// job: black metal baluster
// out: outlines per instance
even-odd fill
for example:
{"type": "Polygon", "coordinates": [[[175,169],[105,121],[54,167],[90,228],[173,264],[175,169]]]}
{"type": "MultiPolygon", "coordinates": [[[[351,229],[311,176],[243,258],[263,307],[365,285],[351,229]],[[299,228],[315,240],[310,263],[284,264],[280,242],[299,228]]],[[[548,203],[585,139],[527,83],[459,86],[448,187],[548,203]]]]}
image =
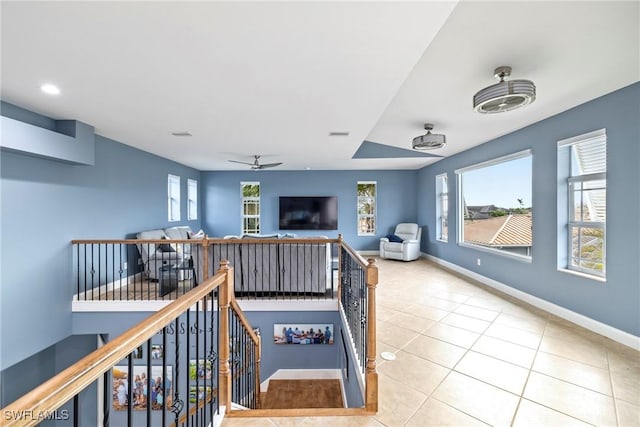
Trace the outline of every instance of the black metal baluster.
{"type": "Polygon", "coordinates": [[[110,407],[111,401],[110,396],[112,396],[110,384],[112,384],[109,373],[111,371],[106,371],[103,375],[103,424],[102,422],[103,427],[109,427],[110,421],[110,407]]]}
{"type": "MultiPolygon", "coordinates": [[[[187,427],[189,424],[189,414],[190,398],[189,394],[190,390],[190,347],[190,341],[192,330],[190,315],[190,309],[187,309],[186,314],[186,322],[187,326],[186,333],[186,351],[185,349],[186,357],[185,364],[188,368],[185,375],[186,390],[185,403],[186,407],[185,410],[187,427]]],[[[198,377],[200,360],[196,352],[196,378],[198,377]]]]}
{"type": "MultiPolygon", "coordinates": [[[[167,351],[167,330],[165,326],[162,331],[162,381],[159,388],[158,392],[162,394],[162,405],[161,409],[162,413],[162,427],[166,426],[167,392],[166,382],[167,376],[167,357],[166,359],[167,351]]],[[[177,329],[174,334],[177,336],[177,329]]]]}
{"type": "Polygon", "coordinates": [[[132,354],[129,354],[128,359],[127,389],[127,426],[133,426],[133,401],[132,397],[133,385],[133,359],[132,354]]]}
{"type": "MultiPolygon", "coordinates": [[[[202,360],[205,365],[205,377],[202,381],[206,383],[207,361],[200,353],[200,322],[200,301],[196,301],[196,318],[195,322],[196,330],[196,341],[195,345],[196,353],[196,358],[198,361],[202,360]]],[[[200,390],[199,377],[200,376],[196,375],[196,382],[195,419],[194,425],[198,425],[199,416],[200,400],[200,390]]],[[[206,396],[206,386],[204,389],[206,396]]]]}
{"type": "MultiPolygon", "coordinates": [[[[171,406],[171,410],[175,416],[175,425],[178,426],[179,424],[179,414],[182,409],[184,404],[179,395],[179,385],[180,363],[180,354],[179,323],[179,317],[175,319],[175,377],[172,383],[174,386],[174,396],[173,401],[171,406]]],[[[167,379],[162,379],[164,383],[167,379]]],[[[187,361],[187,367],[188,365],[188,359],[187,361]]]]}
{"type": "Polygon", "coordinates": [[[79,395],[75,394],[73,398],[73,423],[74,427],[78,427],[80,423],[79,422],[79,395]]]}
{"type": "Polygon", "coordinates": [[[147,427],[151,427],[152,413],[152,402],[150,398],[152,394],[151,385],[152,374],[151,351],[151,339],[148,339],[146,345],[146,358],[147,368],[146,389],[146,393],[143,393],[146,405],[147,427]]]}

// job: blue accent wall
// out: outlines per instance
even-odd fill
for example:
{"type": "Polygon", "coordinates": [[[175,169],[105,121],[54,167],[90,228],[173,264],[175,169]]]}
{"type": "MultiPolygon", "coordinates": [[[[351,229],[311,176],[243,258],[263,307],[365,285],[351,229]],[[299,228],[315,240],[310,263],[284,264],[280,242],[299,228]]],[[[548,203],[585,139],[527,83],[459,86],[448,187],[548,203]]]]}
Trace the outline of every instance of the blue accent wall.
{"type": "MultiPolygon", "coordinates": [[[[71,302],[74,291],[71,281],[71,239],[128,238],[140,231],[177,225],[167,220],[167,174],[174,174],[182,177],[181,224],[186,224],[197,230],[201,225],[200,221],[187,221],[186,200],[187,178],[200,180],[200,172],[196,170],[97,135],[95,139],[95,166],[81,166],[5,151],[0,152],[1,253],[0,292],[0,369],[4,369],[64,339],[71,334],[71,302]]],[[[45,125],[47,120],[32,113],[32,123],[45,125]]],[[[23,110],[12,110],[3,103],[3,111],[18,111],[23,119],[27,113],[23,110]]],[[[33,126],[25,124],[25,133],[33,126]]]]}
{"type": "Polygon", "coordinates": [[[324,235],[335,238],[340,232],[348,244],[358,250],[377,250],[379,246],[379,238],[391,233],[398,222],[416,222],[417,208],[416,196],[417,188],[417,171],[388,171],[257,171],[235,172],[202,172],[204,224],[205,230],[210,236],[241,235],[241,182],[256,181],[260,182],[261,196],[261,234],[278,233],[279,196],[338,196],[338,230],[290,231],[299,235],[324,235]],[[356,187],[358,181],[377,181],[377,231],[375,236],[357,236],[356,187]]]}
{"type": "Polygon", "coordinates": [[[583,315],[635,335],[640,336],[640,222],[638,218],[640,211],[640,83],[636,83],[515,132],[435,163],[418,172],[418,194],[427,195],[418,199],[418,221],[432,231],[435,226],[435,176],[447,172],[449,179],[449,241],[445,243],[436,241],[434,233],[425,233],[422,251],[583,315]],[[527,263],[456,244],[458,197],[454,170],[529,148],[533,151],[533,236],[532,263],[527,263]],[[603,283],[558,270],[558,259],[565,256],[557,245],[559,224],[558,213],[558,156],[557,141],[606,127],[607,141],[607,222],[606,236],[607,282],[603,283]],[[482,266],[475,265],[477,257],[482,258],[482,266]]]}

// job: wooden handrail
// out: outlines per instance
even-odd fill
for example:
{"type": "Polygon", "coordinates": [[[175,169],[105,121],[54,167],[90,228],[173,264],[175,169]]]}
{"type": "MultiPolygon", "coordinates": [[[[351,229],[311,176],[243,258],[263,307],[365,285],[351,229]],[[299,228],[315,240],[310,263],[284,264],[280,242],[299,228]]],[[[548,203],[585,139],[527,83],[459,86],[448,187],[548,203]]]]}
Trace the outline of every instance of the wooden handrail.
{"type": "Polygon", "coordinates": [[[238,238],[230,238],[226,239],[222,238],[186,239],[75,239],[70,242],[73,244],[160,244],[166,243],[173,244],[187,244],[204,245],[206,241],[209,244],[218,244],[222,243],[229,244],[288,244],[321,243],[339,243],[339,239],[335,238],[316,238],[310,237],[308,238],[248,238],[244,239],[238,238]]]}
{"type": "Polygon", "coordinates": [[[355,251],[352,247],[342,240],[341,243],[342,247],[358,262],[363,269],[366,269],[369,264],[367,260],[361,255],[355,251]]]}
{"type": "MultiPolygon", "coordinates": [[[[159,331],[222,284],[229,276],[229,271],[221,271],[212,277],[160,310],[79,361],[2,409],[2,414],[13,414],[28,413],[37,414],[53,412],[95,381],[102,375],[130,354],[136,348],[151,338],[159,331]]],[[[6,420],[3,415],[3,426],[27,426],[36,425],[40,420],[20,420],[16,419],[6,420]]]]}

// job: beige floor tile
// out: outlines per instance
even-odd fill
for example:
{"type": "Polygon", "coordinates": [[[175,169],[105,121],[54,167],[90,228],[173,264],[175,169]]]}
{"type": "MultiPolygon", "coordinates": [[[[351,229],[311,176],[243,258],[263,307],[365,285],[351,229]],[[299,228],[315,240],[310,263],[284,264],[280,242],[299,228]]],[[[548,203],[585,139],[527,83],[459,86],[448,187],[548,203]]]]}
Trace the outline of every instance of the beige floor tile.
{"type": "Polygon", "coordinates": [[[462,374],[456,372],[452,372],[434,393],[433,397],[473,417],[493,426],[509,426],[515,413],[519,399],[518,396],[462,374]]]}
{"type": "MultiPolygon", "coordinates": [[[[449,301],[452,301],[458,303],[463,303],[471,297],[469,295],[461,294],[453,292],[449,289],[447,289],[433,294],[435,297],[449,301]]],[[[447,287],[450,288],[450,286],[447,287]]]]}
{"type": "Polygon", "coordinates": [[[384,306],[377,304],[376,311],[376,320],[381,321],[385,321],[399,313],[401,313],[400,311],[392,309],[392,308],[384,306]]]}
{"type": "Polygon", "coordinates": [[[255,417],[247,418],[235,418],[225,417],[221,423],[221,427],[256,427],[258,426],[263,427],[267,427],[278,426],[271,419],[267,418],[253,418],[255,417]]]}
{"type": "Polygon", "coordinates": [[[494,323],[485,331],[484,335],[500,339],[502,340],[534,349],[538,348],[542,335],[507,326],[494,323]]]}
{"type": "Polygon", "coordinates": [[[640,369],[629,372],[611,372],[611,377],[613,386],[614,398],[626,401],[635,405],[640,405],[640,369]]]}
{"type": "Polygon", "coordinates": [[[495,319],[495,323],[535,333],[544,333],[547,321],[537,316],[521,317],[507,313],[502,313],[495,319]]]}
{"type": "MultiPolygon", "coordinates": [[[[360,417],[340,416],[334,416],[332,417],[308,417],[295,425],[295,427],[384,427],[384,425],[372,417],[368,417],[364,416],[360,417]]],[[[279,427],[280,427],[280,424],[275,424],[279,427]]]]}
{"type": "Polygon", "coordinates": [[[422,334],[428,336],[465,348],[469,348],[473,345],[480,335],[470,331],[441,323],[437,323],[431,327],[422,334]]]}
{"type": "Polygon", "coordinates": [[[460,360],[467,350],[466,349],[428,336],[420,335],[405,346],[403,350],[410,353],[451,369],[460,360]]]}
{"type": "Polygon", "coordinates": [[[561,426],[564,427],[587,427],[591,425],[567,415],[525,399],[521,399],[512,427],[550,426],[549,427],[561,426]]]}
{"type": "Polygon", "coordinates": [[[388,319],[387,318],[387,322],[403,328],[417,332],[422,332],[432,326],[435,322],[429,319],[415,315],[404,313],[397,313],[397,314],[388,319]]]}
{"type": "Polygon", "coordinates": [[[495,338],[489,336],[483,335],[476,342],[472,348],[472,350],[525,368],[530,369],[536,355],[536,351],[530,348],[515,344],[495,338]]]}
{"type": "Polygon", "coordinates": [[[491,322],[499,316],[499,312],[469,305],[463,304],[456,309],[453,313],[459,314],[478,319],[486,321],[491,322]]]}
{"type": "Polygon", "coordinates": [[[616,425],[616,419],[613,398],[564,381],[559,380],[536,372],[531,372],[525,390],[523,397],[545,406],[579,419],[585,422],[601,426],[616,425]]]}
{"type": "Polygon", "coordinates": [[[633,405],[627,402],[615,400],[616,410],[617,410],[618,422],[620,427],[640,427],[640,406],[633,405]]]}
{"type": "Polygon", "coordinates": [[[640,370],[640,352],[620,344],[616,345],[612,345],[611,343],[607,343],[606,346],[610,370],[616,372],[627,372],[631,373],[635,370],[640,370]]]}
{"type": "Polygon", "coordinates": [[[530,370],[470,350],[458,363],[455,368],[455,371],[462,373],[510,392],[517,395],[521,395],[530,370]]]}
{"type": "Polygon", "coordinates": [[[430,296],[424,297],[416,297],[414,302],[420,304],[447,311],[453,311],[462,304],[459,303],[442,299],[436,297],[430,296]]]}
{"type": "Polygon", "coordinates": [[[561,339],[567,339],[573,342],[579,342],[588,345],[604,345],[604,340],[602,336],[572,323],[565,321],[562,323],[558,323],[558,321],[549,321],[545,330],[545,336],[549,336],[561,339]]]}
{"type": "Polygon", "coordinates": [[[459,411],[444,403],[430,397],[425,403],[412,417],[404,427],[452,426],[453,427],[482,427],[487,425],[479,420],[459,411]]]}
{"type": "Polygon", "coordinates": [[[449,311],[436,308],[421,304],[411,304],[408,308],[409,312],[417,316],[423,317],[431,320],[438,321],[445,317],[450,313],[449,311]]]}
{"type": "Polygon", "coordinates": [[[376,333],[377,333],[377,341],[386,343],[396,348],[402,348],[409,342],[416,337],[419,333],[392,324],[387,322],[378,322],[376,333]]]}
{"type": "Polygon", "coordinates": [[[473,297],[464,302],[465,304],[478,307],[483,308],[494,311],[501,312],[508,303],[501,298],[490,295],[484,295],[481,297],[473,297]]]}
{"type": "Polygon", "coordinates": [[[380,374],[378,378],[379,380],[379,395],[378,412],[374,417],[376,420],[389,427],[394,426],[403,426],[423,404],[427,400],[427,395],[407,387],[402,383],[384,374],[380,374]]]}
{"type": "Polygon", "coordinates": [[[612,396],[611,381],[610,375],[608,369],[599,368],[540,351],[537,355],[532,369],[540,373],[593,390],[606,395],[612,396]]]}
{"type": "Polygon", "coordinates": [[[590,365],[606,369],[608,369],[608,365],[607,354],[604,345],[585,341],[580,339],[573,340],[568,337],[560,338],[545,335],[542,339],[539,350],[542,351],[590,365]]]}
{"type": "Polygon", "coordinates": [[[439,322],[453,326],[471,331],[477,333],[482,333],[490,326],[490,322],[454,313],[451,313],[439,322]]]}
{"type": "Polygon", "coordinates": [[[396,360],[388,363],[382,364],[378,370],[379,374],[392,378],[404,384],[405,388],[410,388],[418,391],[426,395],[431,394],[446,376],[449,372],[449,369],[404,351],[400,350],[396,355],[396,360]]]}

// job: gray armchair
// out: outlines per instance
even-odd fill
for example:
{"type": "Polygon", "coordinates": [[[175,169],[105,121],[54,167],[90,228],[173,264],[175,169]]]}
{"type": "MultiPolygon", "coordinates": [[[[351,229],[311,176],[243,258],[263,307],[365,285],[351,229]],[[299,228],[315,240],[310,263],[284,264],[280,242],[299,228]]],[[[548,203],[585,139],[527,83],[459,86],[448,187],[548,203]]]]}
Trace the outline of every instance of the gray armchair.
{"type": "Polygon", "coordinates": [[[405,261],[411,261],[419,258],[420,254],[421,227],[417,224],[413,223],[401,223],[396,226],[394,234],[380,239],[380,257],[405,261]]]}

